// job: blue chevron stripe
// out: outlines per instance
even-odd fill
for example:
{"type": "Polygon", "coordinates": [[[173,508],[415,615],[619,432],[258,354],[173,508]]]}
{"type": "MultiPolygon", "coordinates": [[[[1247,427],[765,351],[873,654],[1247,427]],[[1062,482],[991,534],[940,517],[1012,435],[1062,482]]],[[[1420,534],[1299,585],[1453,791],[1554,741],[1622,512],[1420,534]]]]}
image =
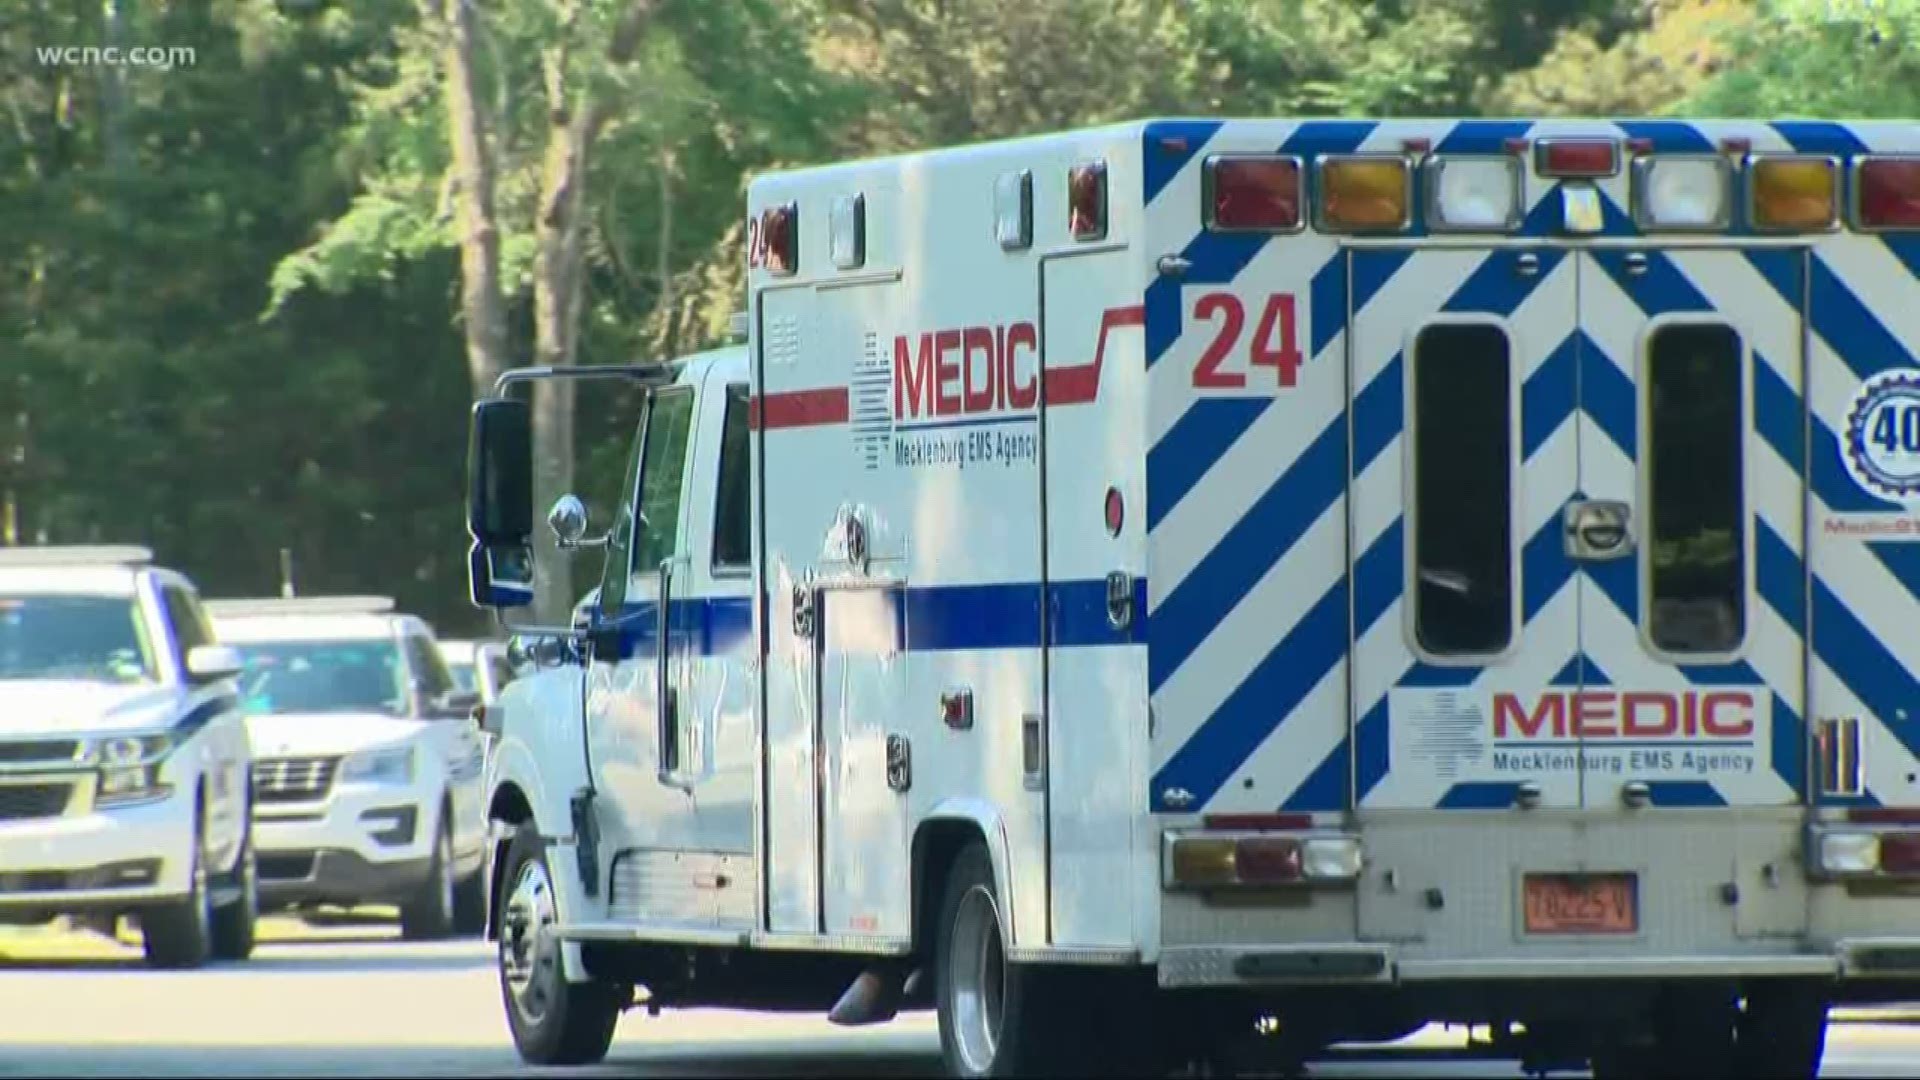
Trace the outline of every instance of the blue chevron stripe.
{"type": "Polygon", "coordinates": [[[1204,152],[1206,146],[1224,125],[1223,121],[1164,121],[1148,124],[1144,129],[1142,153],[1143,204],[1151,204],[1188,163],[1204,152]],[[1184,140],[1185,148],[1179,151],[1170,151],[1162,148],[1162,140],[1184,140]]]}

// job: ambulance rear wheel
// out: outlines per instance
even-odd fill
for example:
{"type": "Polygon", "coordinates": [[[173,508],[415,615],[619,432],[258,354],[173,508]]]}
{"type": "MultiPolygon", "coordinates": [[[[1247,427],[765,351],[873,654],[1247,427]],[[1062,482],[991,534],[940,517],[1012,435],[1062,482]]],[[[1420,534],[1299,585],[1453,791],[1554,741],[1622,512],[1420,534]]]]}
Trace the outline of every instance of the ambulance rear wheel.
{"type": "Polygon", "coordinates": [[[949,1075],[967,1078],[1068,1075],[1074,1070],[1065,1053],[1069,1003],[1050,991],[1044,970],[1007,962],[1001,906],[987,849],[976,841],[958,855],[949,871],[937,928],[935,948],[936,1010],[943,1054],[949,1075]]]}

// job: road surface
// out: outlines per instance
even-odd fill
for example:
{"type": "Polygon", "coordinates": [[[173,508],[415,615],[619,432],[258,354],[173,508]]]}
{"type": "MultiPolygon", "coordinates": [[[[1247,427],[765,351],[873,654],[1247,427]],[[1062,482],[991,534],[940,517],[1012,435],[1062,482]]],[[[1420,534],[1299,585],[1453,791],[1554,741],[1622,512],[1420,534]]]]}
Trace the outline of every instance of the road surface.
{"type": "MultiPolygon", "coordinates": [[[[627,1014],[607,1063],[588,1070],[537,1070],[519,1064],[506,1035],[487,945],[474,942],[422,945],[399,944],[385,929],[352,928],[312,931],[292,923],[249,962],[192,972],[152,972],[139,965],[137,950],[101,940],[38,949],[0,940],[1,1077],[414,1076],[816,1076],[903,1077],[939,1075],[937,1041],[930,1019],[916,1016],[875,1029],[848,1032],[817,1019],[728,1013],[627,1014]]],[[[1836,1026],[1824,1076],[1920,1078],[1920,1023],[1836,1026]]],[[[1345,1077],[1519,1077],[1518,1069],[1503,1063],[1465,1063],[1440,1056],[1458,1041],[1435,1029],[1391,1050],[1392,1059],[1321,1063],[1313,1075],[1345,1077]]]]}

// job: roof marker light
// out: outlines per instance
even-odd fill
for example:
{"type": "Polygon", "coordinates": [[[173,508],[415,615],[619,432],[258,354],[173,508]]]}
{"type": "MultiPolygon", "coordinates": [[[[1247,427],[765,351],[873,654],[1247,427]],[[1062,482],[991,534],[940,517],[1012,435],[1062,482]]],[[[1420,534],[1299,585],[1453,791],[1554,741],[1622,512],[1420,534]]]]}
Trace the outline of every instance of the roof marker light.
{"type": "Polygon", "coordinates": [[[1298,157],[1261,155],[1215,156],[1208,158],[1203,174],[1208,229],[1218,232],[1235,231],[1285,232],[1299,229],[1303,225],[1302,162],[1298,157]]]}
{"type": "Polygon", "coordinates": [[[1871,231],[1920,229],[1920,154],[1878,155],[1857,160],[1854,167],[1854,223],[1857,228],[1871,231]]]}
{"type": "Polygon", "coordinates": [[[1091,161],[1073,167],[1069,173],[1069,229],[1074,240],[1093,241],[1103,239],[1107,234],[1108,218],[1107,187],[1107,167],[1104,161],[1091,161]]]}

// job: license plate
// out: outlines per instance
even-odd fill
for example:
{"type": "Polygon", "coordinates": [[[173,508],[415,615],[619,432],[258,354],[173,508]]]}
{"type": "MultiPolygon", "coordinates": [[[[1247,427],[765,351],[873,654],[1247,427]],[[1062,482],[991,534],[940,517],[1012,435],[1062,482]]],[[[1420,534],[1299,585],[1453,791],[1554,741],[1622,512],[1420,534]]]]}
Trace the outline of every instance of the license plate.
{"type": "Polygon", "coordinates": [[[1524,930],[1529,934],[1556,935],[1632,934],[1638,930],[1637,879],[1633,873],[1591,875],[1575,874],[1528,874],[1523,878],[1524,930]]]}

